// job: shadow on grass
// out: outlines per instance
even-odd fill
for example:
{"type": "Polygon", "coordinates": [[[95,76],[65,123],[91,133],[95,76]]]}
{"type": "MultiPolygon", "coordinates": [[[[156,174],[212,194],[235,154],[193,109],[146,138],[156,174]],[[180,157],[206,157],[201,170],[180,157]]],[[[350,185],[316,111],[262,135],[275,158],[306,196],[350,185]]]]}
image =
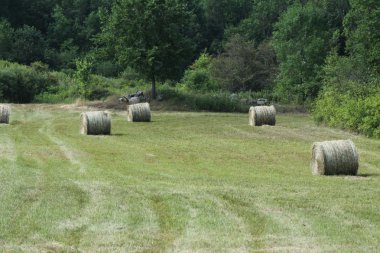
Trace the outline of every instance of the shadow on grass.
{"type": "Polygon", "coordinates": [[[129,124],[147,124],[154,123],[157,121],[155,120],[152,120],[148,121],[133,121],[127,123],[129,124]]]}
{"type": "Polygon", "coordinates": [[[23,123],[23,122],[18,120],[14,120],[10,122],[10,125],[22,125],[23,123]]]}
{"type": "Polygon", "coordinates": [[[366,173],[362,174],[358,174],[357,177],[365,177],[363,178],[372,177],[380,177],[380,173],[366,173]]]}
{"type": "Polygon", "coordinates": [[[125,133],[112,133],[111,136],[115,136],[118,137],[123,136],[127,136],[127,134],[125,133]]]}

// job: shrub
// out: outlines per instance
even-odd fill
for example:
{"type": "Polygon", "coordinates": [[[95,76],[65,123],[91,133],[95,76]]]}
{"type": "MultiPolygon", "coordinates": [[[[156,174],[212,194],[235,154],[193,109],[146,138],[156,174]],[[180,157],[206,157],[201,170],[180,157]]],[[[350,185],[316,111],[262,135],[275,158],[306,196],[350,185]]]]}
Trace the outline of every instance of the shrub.
{"type": "Polygon", "coordinates": [[[142,75],[137,72],[137,71],[130,67],[128,67],[120,74],[120,78],[121,78],[127,81],[136,81],[144,79],[142,75]]]}
{"type": "Polygon", "coordinates": [[[40,61],[35,61],[37,62],[32,62],[30,66],[36,71],[39,72],[47,72],[49,70],[49,66],[46,64],[40,61]]]}
{"type": "Polygon", "coordinates": [[[184,88],[188,90],[205,91],[213,91],[219,88],[217,85],[215,80],[211,78],[210,69],[212,59],[211,56],[206,53],[202,53],[198,59],[185,71],[183,79],[181,80],[181,84],[184,88]]]}
{"type": "Polygon", "coordinates": [[[378,89],[378,91],[373,95],[365,99],[363,106],[364,106],[364,114],[362,118],[362,121],[359,127],[359,130],[368,136],[372,136],[378,138],[380,138],[380,89],[378,89]]]}
{"type": "Polygon", "coordinates": [[[316,102],[315,107],[313,112],[315,120],[318,122],[323,122],[330,126],[334,126],[362,133],[370,137],[380,138],[380,88],[374,89],[371,96],[352,96],[352,92],[347,91],[346,93],[340,92],[338,90],[331,87],[326,87],[322,92],[316,102]]]}
{"type": "MultiPolygon", "coordinates": [[[[46,91],[38,95],[35,100],[36,102],[53,103],[66,102],[70,103],[81,97],[78,87],[79,85],[77,80],[72,74],[68,74],[61,72],[51,72],[50,74],[53,78],[57,79],[57,84],[48,87],[46,91]]],[[[92,74],[85,86],[86,90],[86,95],[87,99],[92,100],[99,100],[104,99],[113,94],[117,95],[121,95],[125,93],[129,86],[123,79],[118,79],[108,78],[92,74]]]]}
{"type": "Polygon", "coordinates": [[[354,57],[340,57],[332,55],[327,58],[326,64],[323,69],[324,73],[324,87],[316,101],[313,114],[316,121],[325,123],[330,126],[334,126],[362,133],[368,136],[380,137],[380,79],[368,73],[354,57]]]}
{"type": "Polygon", "coordinates": [[[35,95],[46,91],[49,86],[55,86],[57,83],[57,79],[56,79],[48,73],[44,72],[36,71],[34,68],[18,64],[5,61],[0,61],[0,100],[18,103],[27,103],[33,101],[35,95]]]}
{"type": "Polygon", "coordinates": [[[159,86],[158,93],[164,99],[173,101],[175,104],[180,105],[188,110],[202,111],[225,112],[248,112],[249,106],[245,104],[240,103],[240,99],[232,99],[231,94],[226,92],[212,92],[202,93],[193,91],[189,91],[172,87],[164,84],[159,86]]]}

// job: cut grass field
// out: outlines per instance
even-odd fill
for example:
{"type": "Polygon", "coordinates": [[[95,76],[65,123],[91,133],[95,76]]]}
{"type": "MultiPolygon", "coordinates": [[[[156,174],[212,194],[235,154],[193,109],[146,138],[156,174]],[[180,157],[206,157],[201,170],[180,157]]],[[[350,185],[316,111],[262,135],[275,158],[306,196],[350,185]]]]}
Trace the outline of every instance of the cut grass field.
{"type": "Polygon", "coordinates": [[[301,114],[281,114],[277,116],[277,126],[252,127],[248,125],[248,114],[153,112],[151,123],[128,123],[126,112],[112,112],[112,136],[85,136],[79,134],[79,114],[86,109],[44,105],[13,105],[10,125],[0,125],[0,252],[380,252],[380,141],[329,128],[316,126],[310,116],[301,114]],[[312,176],[310,168],[311,146],[314,141],[351,138],[360,153],[359,176],[312,176]]]}

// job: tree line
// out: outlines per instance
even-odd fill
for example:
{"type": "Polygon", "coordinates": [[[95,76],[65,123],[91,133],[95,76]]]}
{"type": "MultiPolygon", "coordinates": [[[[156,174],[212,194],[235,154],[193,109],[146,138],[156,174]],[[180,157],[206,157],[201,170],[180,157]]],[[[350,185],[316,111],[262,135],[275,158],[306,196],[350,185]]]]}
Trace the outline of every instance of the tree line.
{"type": "MultiPolygon", "coordinates": [[[[28,65],[38,61],[47,64],[50,69],[69,72],[76,69],[79,62],[90,64],[92,73],[110,77],[120,76],[124,73],[136,73],[152,83],[152,96],[156,96],[156,83],[169,82],[174,86],[187,90],[206,92],[221,90],[235,93],[249,91],[265,91],[278,101],[313,104],[318,120],[338,124],[345,116],[337,116],[338,112],[331,112],[322,108],[326,106],[362,108],[360,104],[346,105],[345,100],[365,100],[372,95],[378,93],[380,73],[380,1],[374,0],[163,0],[3,0],[0,12],[0,59],[28,65]]],[[[360,128],[355,120],[348,128],[360,128]]],[[[375,109],[379,106],[375,101],[375,109]]]]}

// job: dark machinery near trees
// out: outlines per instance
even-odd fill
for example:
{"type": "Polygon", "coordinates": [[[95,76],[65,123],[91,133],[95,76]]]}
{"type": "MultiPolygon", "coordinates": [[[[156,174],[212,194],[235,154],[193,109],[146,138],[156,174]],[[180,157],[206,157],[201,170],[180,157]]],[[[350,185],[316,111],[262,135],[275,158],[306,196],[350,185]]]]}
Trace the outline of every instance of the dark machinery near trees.
{"type": "Polygon", "coordinates": [[[137,92],[130,94],[129,94],[125,96],[119,97],[119,102],[130,104],[134,104],[142,102],[146,102],[147,100],[147,99],[144,95],[143,91],[137,91],[137,92]]]}

